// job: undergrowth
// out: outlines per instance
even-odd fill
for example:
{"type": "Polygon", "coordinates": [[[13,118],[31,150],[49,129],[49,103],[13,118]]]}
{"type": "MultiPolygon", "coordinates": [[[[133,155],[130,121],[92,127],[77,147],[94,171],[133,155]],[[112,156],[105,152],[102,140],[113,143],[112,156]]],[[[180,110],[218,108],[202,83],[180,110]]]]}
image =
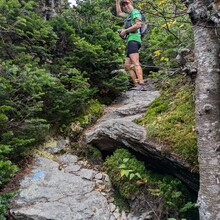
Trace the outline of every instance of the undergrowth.
{"type": "Polygon", "coordinates": [[[112,184],[120,195],[126,201],[132,200],[134,198],[140,198],[142,202],[145,201],[147,207],[147,204],[152,204],[148,207],[158,219],[166,219],[169,217],[174,217],[179,219],[187,217],[187,219],[196,219],[196,210],[194,206],[195,199],[188,190],[181,182],[181,181],[173,177],[168,175],[156,174],[146,169],[144,163],[138,160],[126,149],[117,149],[112,156],[108,157],[104,163],[103,168],[110,178],[112,184]]]}
{"type": "Polygon", "coordinates": [[[0,195],[0,220],[6,220],[6,215],[9,205],[9,200],[17,193],[13,192],[9,192],[11,193],[7,193],[0,195]]]}

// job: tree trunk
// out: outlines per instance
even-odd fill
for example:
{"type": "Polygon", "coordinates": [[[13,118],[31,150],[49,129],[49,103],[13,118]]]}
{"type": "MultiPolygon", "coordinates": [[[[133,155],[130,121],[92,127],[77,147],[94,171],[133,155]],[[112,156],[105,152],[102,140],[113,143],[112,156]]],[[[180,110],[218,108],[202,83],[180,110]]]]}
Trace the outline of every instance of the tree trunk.
{"type": "MultiPolygon", "coordinates": [[[[197,64],[196,95],[196,119],[197,137],[199,153],[200,181],[200,187],[198,200],[200,220],[220,220],[220,77],[219,56],[220,52],[219,48],[219,37],[216,35],[214,23],[205,21],[201,21],[194,23],[195,51],[195,56],[197,64]]],[[[194,4],[195,8],[204,12],[204,6],[207,10],[207,5],[205,6],[205,1],[197,0],[194,4]]]]}

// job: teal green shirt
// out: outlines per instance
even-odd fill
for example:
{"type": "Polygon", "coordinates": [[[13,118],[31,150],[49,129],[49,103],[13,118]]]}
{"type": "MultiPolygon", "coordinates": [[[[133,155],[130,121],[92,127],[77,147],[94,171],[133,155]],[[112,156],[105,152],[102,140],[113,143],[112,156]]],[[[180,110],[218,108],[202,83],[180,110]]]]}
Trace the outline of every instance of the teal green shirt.
{"type": "MultiPolygon", "coordinates": [[[[130,14],[127,14],[126,12],[126,17],[127,19],[130,15],[131,17],[131,24],[134,25],[135,23],[135,19],[143,20],[142,19],[142,17],[140,12],[138,11],[140,10],[134,9],[133,9],[130,14]]],[[[126,40],[128,44],[129,41],[136,41],[141,43],[142,42],[141,40],[141,36],[139,28],[138,31],[134,33],[129,33],[129,34],[126,40]]]]}

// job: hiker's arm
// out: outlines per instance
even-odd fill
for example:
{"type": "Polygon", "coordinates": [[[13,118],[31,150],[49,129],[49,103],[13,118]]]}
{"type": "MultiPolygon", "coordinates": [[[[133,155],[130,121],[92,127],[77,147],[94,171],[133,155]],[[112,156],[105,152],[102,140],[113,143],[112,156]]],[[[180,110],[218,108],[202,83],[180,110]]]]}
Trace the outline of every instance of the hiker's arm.
{"type": "Polygon", "coordinates": [[[141,29],[141,20],[140,20],[136,18],[135,21],[135,22],[132,26],[127,29],[127,31],[128,33],[133,32],[139,29],[140,27],[141,29]]]}
{"type": "Polygon", "coordinates": [[[125,35],[135,31],[139,29],[140,27],[141,29],[141,21],[139,19],[135,19],[135,24],[125,30],[122,30],[120,34],[121,37],[123,38],[125,35]]]}
{"type": "Polygon", "coordinates": [[[123,18],[125,18],[125,14],[126,13],[122,12],[120,2],[120,0],[116,0],[116,9],[117,15],[123,18]]]}

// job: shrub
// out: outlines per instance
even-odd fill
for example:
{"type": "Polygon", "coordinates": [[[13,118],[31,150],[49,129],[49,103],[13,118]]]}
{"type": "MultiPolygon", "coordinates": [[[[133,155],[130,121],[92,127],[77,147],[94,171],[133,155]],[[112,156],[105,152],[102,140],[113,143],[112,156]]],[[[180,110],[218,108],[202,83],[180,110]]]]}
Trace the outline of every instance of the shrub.
{"type": "Polygon", "coordinates": [[[6,215],[9,204],[9,200],[16,194],[14,193],[5,193],[7,194],[0,195],[0,219],[2,220],[6,220],[6,215]]]}
{"type": "Polygon", "coordinates": [[[147,175],[143,162],[138,161],[135,157],[130,154],[127,150],[123,149],[118,149],[114,152],[113,156],[107,158],[103,165],[103,169],[107,172],[111,180],[113,185],[117,188],[119,192],[123,197],[127,199],[131,199],[131,197],[137,193],[140,185],[137,181],[143,179],[148,176],[147,175]],[[124,174],[127,173],[129,174],[124,174]]]}
{"type": "Polygon", "coordinates": [[[128,150],[124,149],[117,149],[113,154],[113,155],[107,158],[103,165],[103,169],[107,172],[113,185],[119,193],[125,200],[129,200],[134,197],[145,198],[149,203],[151,199],[152,200],[154,211],[157,210],[158,212],[157,214],[162,211],[161,218],[162,219],[171,215],[176,216],[186,216],[190,208],[194,207],[193,202],[192,196],[187,189],[181,182],[181,181],[171,176],[153,173],[145,168],[144,163],[136,159],[128,150]],[[186,213],[181,214],[180,210],[184,211],[186,213]],[[193,205],[189,208],[189,202],[193,205]],[[161,210],[158,210],[158,207],[161,207],[161,210]]]}

